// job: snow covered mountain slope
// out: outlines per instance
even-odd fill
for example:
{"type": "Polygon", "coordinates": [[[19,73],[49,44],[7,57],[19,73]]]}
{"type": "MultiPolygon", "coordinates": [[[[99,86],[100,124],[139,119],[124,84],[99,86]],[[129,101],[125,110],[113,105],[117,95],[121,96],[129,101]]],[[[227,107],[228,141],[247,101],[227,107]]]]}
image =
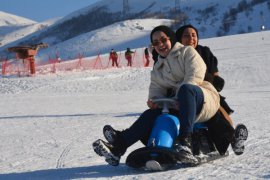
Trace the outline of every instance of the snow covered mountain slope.
{"type": "Polygon", "coordinates": [[[36,23],[35,21],[25,18],[17,16],[12,14],[6,13],[2,11],[0,11],[0,27],[5,26],[24,26],[36,23]]]}
{"type": "MultiPolygon", "coordinates": [[[[61,18],[54,18],[40,23],[36,23],[21,27],[16,27],[10,26],[6,28],[10,30],[5,33],[2,33],[2,35],[0,39],[1,46],[3,46],[7,44],[9,44],[9,46],[13,45],[8,43],[11,43],[19,39],[23,39],[25,37],[29,35],[40,31],[48,27],[53,24],[61,18]]],[[[5,28],[4,27],[0,27],[0,29],[5,29],[5,28]]]]}
{"type": "MultiPolygon", "coordinates": [[[[11,46],[30,44],[35,44],[43,42],[55,47],[59,47],[60,43],[65,43],[65,42],[83,35],[107,26],[127,20],[142,19],[169,19],[173,20],[172,26],[176,29],[182,25],[190,23],[196,26],[200,33],[200,38],[205,38],[243,33],[256,32],[260,31],[263,26],[268,30],[270,26],[270,21],[266,21],[270,16],[270,2],[266,0],[237,0],[233,1],[213,0],[191,0],[187,1],[163,0],[151,0],[147,1],[141,0],[130,0],[124,7],[123,1],[115,0],[103,0],[89,6],[78,10],[64,17],[60,20],[49,26],[41,31],[35,31],[45,25],[34,25],[32,30],[24,31],[25,33],[17,32],[5,37],[0,38],[0,44],[2,40],[0,47],[0,56],[6,57],[11,55],[7,54],[6,49],[11,46]],[[11,37],[11,35],[16,37],[11,37]]],[[[107,52],[107,48],[94,46],[99,43],[99,39],[97,39],[92,43],[95,49],[100,49],[101,53],[107,52]]],[[[86,55],[97,55],[91,52],[86,52],[86,55]]],[[[62,52],[63,56],[67,56],[67,52],[62,52]]]]}
{"type": "Polygon", "coordinates": [[[221,76],[225,78],[226,84],[221,94],[227,97],[227,101],[235,111],[232,117],[234,124],[243,123],[248,127],[250,136],[246,142],[245,154],[238,156],[234,155],[229,147],[230,156],[219,160],[196,167],[169,170],[165,172],[149,173],[133,170],[125,165],[126,156],[133,150],[142,146],[139,142],[130,148],[122,158],[119,167],[108,166],[103,158],[96,155],[91,146],[92,142],[102,137],[102,129],[104,125],[109,124],[120,130],[129,127],[147,107],[146,104],[151,68],[122,68],[61,73],[45,75],[37,75],[31,78],[27,77],[23,78],[11,77],[0,78],[0,93],[1,97],[0,106],[0,179],[103,179],[141,179],[145,180],[158,178],[167,179],[227,179],[231,180],[240,179],[270,179],[270,126],[269,122],[270,116],[270,75],[270,31],[259,33],[253,33],[200,40],[200,44],[209,46],[219,61],[219,69],[221,76]]]}
{"type": "Polygon", "coordinates": [[[37,60],[46,60],[49,55],[54,56],[57,51],[62,60],[69,60],[78,56],[79,53],[85,56],[96,56],[100,53],[101,54],[109,53],[111,49],[115,49],[117,51],[123,51],[128,47],[132,49],[146,47],[150,44],[149,34],[154,27],[161,24],[166,25],[171,25],[172,21],[167,19],[139,19],[135,20],[129,20],[116,23],[94,31],[89,32],[55,45],[50,46],[49,48],[40,51],[40,52],[37,56],[37,60]]]}
{"type": "Polygon", "coordinates": [[[9,44],[15,41],[22,39],[26,37],[30,34],[32,34],[45,28],[53,24],[61,18],[55,18],[39,23],[36,22],[32,20],[21,17],[7,13],[0,11],[0,47],[6,45],[7,43],[10,47],[13,44],[9,44]]]}

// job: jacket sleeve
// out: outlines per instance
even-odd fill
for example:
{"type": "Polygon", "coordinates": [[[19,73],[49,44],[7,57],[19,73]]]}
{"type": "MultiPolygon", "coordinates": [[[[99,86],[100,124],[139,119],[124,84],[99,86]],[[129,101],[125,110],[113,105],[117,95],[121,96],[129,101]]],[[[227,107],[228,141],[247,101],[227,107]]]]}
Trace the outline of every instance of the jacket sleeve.
{"type": "Polygon", "coordinates": [[[212,74],[216,73],[217,71],[218,73],[218,61],[217,59],[211,51],[209,47],[205,46],[205,51],[207,55],[206,59],[207,58],[209,62],[209,64],[208,71],[212,74]]]}
{"type": "Polygon", "coordinates": [[[153,70],[151,73],[151,81],[149,89],[149,94],[148,99],[153,99],[166,97],[167,91],[168,90],[164,87],[162,87],[161,83],[158,82],[158,80],[157,76],[153,70]]]}

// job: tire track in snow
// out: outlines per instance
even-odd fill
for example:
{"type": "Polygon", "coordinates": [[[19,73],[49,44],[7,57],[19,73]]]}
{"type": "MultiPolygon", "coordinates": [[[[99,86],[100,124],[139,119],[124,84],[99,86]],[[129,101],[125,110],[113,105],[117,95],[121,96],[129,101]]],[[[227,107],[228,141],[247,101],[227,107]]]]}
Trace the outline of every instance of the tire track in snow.
{"type": "Polygon", "coordinates": [[[86,133],[82,133],[83,135],[70,142],[64,149],[59,157],[57,161],[56,168],[57,169],[66,167],[65,166],[65,161],[72,148],[75,144],[75,142],[79,142],[80,138],[81,140],[83,136],[85,136],[86,133]]]}
{"type": "Polygon", "coordinates": [[[65,147],[57,161],[56,169],[65,167],[65,164],[64,163],[66,158],[70,151],[72,146],[73,146],[74,142],[73,140],[72,142],[65,147]]]}

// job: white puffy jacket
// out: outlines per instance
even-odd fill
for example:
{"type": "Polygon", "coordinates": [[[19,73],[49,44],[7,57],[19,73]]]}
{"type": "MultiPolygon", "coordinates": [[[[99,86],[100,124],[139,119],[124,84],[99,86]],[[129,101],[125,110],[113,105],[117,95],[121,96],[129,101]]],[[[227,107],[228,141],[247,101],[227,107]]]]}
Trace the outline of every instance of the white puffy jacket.
{"type": "Polygon", "coordinates": [[[162,98],[166,97],[167,93],[167,89],[171,88],[175,90],[177,96],[177,93],[182,84],[191,84],[199,86],[202,90],[204,95],[204,102],[202,110],[198,116],[197,115],[196,121],[203,122],[208,120],[215,115],[220,105],[219,103],[220,101],[218,93],[212,84],[208,82],[203,80],[205,75],[206,69],[206,65],[201,57],[193,47],[189,46],[185,46],[177,42],[171,50],[167,57],[165,58],[160,57],[151,72],[151,81],[149,91],[149,99],[162,98]]]}

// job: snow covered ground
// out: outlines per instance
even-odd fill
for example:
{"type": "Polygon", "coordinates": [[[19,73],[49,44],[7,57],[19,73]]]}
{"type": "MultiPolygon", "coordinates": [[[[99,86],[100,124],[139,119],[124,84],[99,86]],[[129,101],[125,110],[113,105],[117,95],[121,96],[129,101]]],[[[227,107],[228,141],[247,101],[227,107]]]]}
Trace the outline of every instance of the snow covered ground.
{"type": "Polygon", "coordinates": [[[232,117],[235,124],[240,123],[246,124],[249,130],[249,137],[246,143],[246,151],[242,156],[233,155],[231,148],[229,157],[195,167],[180,169],[175,169],[164,172],[151,173],[135,170],[126,166],[125,161],[127,154],[143,144],[138,143],[131,147],[126,154],[122,157],[120,166],[116,167],[108,166],[103,159],[95,154],[91,145],[93,141],[102,137],[102,129],[105,124],[110,124],[117,129],[123,129],[129,127],[147,107],[146,103],[149,83],[149,74],[152,68],[126,68],[72,72],[51,74],[20,78],[14,77],[0,77],[0,92],[0,179],[112,179],[227,179],[270,179],[270,74],[270,31],[255,33],[200,40],[201,45],[208,45],[219,59],[219,69],[221,76],[225,78],[226,82],[225,88],[221,94],[227,97],[227,101],[235,111],[232,117]]]}

